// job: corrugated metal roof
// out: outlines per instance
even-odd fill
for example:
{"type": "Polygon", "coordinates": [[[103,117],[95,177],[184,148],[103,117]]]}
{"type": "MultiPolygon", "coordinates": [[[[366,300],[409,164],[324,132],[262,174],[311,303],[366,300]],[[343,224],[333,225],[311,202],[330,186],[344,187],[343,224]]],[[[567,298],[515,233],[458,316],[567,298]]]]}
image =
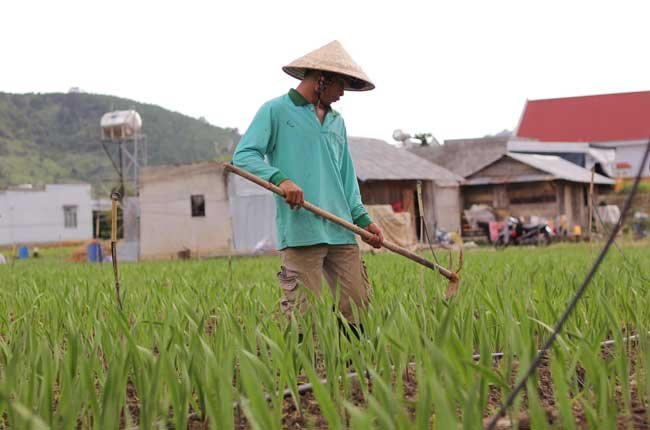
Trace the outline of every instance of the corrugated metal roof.
{"type": "Polygon", "coordinates": [[[517,132],[518,137],[534,138],[544,141],[598,142],[643,139],[650,135],[650,91],[636,92],[538,100],[527,101],[517,132]]]}
{"type": "Polygon", "coordinates": [[[382,140],[358,137],[349,137],[349,146],[358,179],[362,181],[375,180],[431,180],[442,186],[451,186],[460,184],[463,178],[440,166],[432,163],[411,153],[404,149],[397,148],[382,140]]]}
{"type": "MultiPolygon", "coordinates": [[[[584,183],[591,183],[591,171],[577,165],[557,156],[550,155],[530,154],[508,152],[507,156],[544,172],[551,174],[556,179],[561,179],[573,182],[584,183]]],[[[614,180],[595,173],[594,180],[594,184],[615,184],[614,180]]]]}
{"type": "Polygon", "coordinates": [[[507,145],[508,151],[515,152],[540,153],[548,153],[552,152],[557,153],[588,153],[590,148],[589,142],[543,142],[536,140],[521,140],[517,138],[513,138],[508,141],[507,145]]]}
{"type": "Polygon", "coordinates": [[[481,177],[466,179],[464,185],[474,186],[475,185],[511,184],[518,183],[539,182],[552,181],[556,179],[556,178],[548,174],[540,172],[540,174],[531,174],[511,176],[507,175],[492,177],[481,177]]]}
{"type": "Polygon", "coordinates": [[[507,147],[508,137],[486,137],[484,138],[464,139],[446,140],[444,145],[439,150],[432,154],[429,160],[465,178],[492,163],[500,159],[507,151],[507,147]]]}

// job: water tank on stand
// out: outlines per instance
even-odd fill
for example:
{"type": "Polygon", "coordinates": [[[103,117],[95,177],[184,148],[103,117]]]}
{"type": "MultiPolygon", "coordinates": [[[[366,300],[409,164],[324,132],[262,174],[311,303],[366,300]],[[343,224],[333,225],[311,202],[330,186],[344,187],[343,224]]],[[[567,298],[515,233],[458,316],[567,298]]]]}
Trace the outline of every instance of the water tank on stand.
{"type": "Polygon", "coordinates": [[[102,140],[113,140],[111,141],[131,139],[135,137],[142,127],[142,120],[139,114],[134,110],[125,110],[123,111],[115,111],[104,114],[101,119],[100,124],[102,131],[102,140]]]}

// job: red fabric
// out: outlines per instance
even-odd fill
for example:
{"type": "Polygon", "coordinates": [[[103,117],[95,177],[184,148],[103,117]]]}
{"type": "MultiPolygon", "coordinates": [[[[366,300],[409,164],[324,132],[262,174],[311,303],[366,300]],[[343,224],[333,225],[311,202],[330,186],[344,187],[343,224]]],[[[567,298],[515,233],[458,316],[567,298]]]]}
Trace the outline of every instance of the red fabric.
{"type": "Polygon", "coordinates": [[[395,213],[399,213],[403,212],[403,209],[401,201],[397,201],[391,205],[393,210],[395,213]]]}
{"type": "Polygon", "coordinates": [[[494,242],[498,239],[499,233],[505,226],[504,222],[489,221],[489,226],[490,242],[494,242]]]}
{"type": "Polygon", "coordinates": [[[543,141],[590,142],[647,139],[650,135],[650,91],[538,100],[531,100],[527,102],[517,133],[517,137],[533,138],[543,141]]]}

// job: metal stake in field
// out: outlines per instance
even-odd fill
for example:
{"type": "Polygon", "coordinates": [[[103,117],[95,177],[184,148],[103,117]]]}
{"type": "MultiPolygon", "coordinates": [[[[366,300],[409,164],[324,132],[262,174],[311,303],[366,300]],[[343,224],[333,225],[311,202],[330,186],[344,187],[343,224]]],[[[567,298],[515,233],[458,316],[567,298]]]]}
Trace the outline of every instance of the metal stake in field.
{"type": "MultiPolygon", "coordinates": [[[[383,247],[412,260],[422,265],[438,272],[449,280],[449,282],[446,294],[448,298],[454,297],[457,293],[459,287],[460,279],[458,273],[462,267],[462,249],[459,255],[459,266],[458,270],[454,272],[452,268],[452,263],[450,257],[450,267],[446,268],[430,261],[404,248],[385,240],[383,243],[383,247]]],[[[366,239],[370,239],[374,236],[367,231],[310,203],[305,201],[302,207],[307,210],[330,221],[334,222],[366,239]]],[[[262,179],[252,174],[229,163],[223,163],[224,169],[251,181],[281,196],[285,196],[283,190],[269,182],[262,179]]]]}
{"type": "Polygon", "coordinates": [[[121,197],[120,193],[114,192],[111,194],[112,206],[111,231],[111,252],[113,269],[115,281],[116,296],[119,309],[122,311],[123,309],[120,292],[120,286],[118,266],[116,243],[117,241],[117,214],[118,202],[121,197]]]}

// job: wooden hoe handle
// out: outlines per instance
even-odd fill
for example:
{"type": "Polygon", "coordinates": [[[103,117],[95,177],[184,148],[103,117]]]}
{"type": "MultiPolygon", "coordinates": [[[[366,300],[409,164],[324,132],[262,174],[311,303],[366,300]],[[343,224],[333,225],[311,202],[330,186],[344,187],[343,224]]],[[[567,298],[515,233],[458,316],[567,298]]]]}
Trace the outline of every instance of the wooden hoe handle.
{"type": "MultiPolygon", "coordinates": [[[[383,247],[433,270],[437,271],[452,282],[458,282],[458,275],[444,267],[434,263],[412,252],[389,241],[383,240],[383,247]]],[[[316,206],[306,201],[305,201],[302,207],[307,210],[328,220],[340,225],[367,240],[372,238],[373,234],[360,227],[353,224],[316,206]]],[[[276,186],[271,183],[229,163],[223,163],[224,169],[251,181],[279,195],[284,197],[284,193],[282,189],[276,186]]]]}

